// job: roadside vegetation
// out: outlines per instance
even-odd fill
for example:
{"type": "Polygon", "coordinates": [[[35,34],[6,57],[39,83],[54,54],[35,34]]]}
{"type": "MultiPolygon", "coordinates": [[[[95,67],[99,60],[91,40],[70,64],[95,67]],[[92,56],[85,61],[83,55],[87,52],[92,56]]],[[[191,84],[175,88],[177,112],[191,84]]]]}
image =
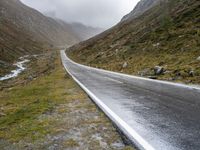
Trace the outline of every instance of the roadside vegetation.
{"type": "Polygon", "coordinates": [[[83,42],[70,48],[68,53],[72,59],[77,62],[92,66],[109,70],[121,72],[144,77],[178,82],[182,82],[190,84],[200,84],[200,7],[198,0],[170,0],[167,2],[163,2],[149,10],[139,17],[135,19],[119,23],[118,25],[98,36],[85,42],[83,42]]]}
{"type": "Polygon", "coordinates": [[[105,116],[92,102],[87,96],[74,82],[65,71],[62,66],[59,57],[59,53],[51,53],[47,54],[41,55],[36,58],[32,59],[28,66],[29,70],[26,71],[21,75],[18,78],[3,82],[1,82],[0,101],[0,149],[59,149],[131,149],[123,144],[122,140],[110,121],[105,116]]]}

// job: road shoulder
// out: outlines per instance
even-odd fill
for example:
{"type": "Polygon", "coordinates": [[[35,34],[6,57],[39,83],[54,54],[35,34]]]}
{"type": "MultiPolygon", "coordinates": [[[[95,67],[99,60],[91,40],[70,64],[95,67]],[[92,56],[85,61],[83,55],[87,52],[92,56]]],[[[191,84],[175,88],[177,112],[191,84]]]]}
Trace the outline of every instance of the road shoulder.
{"type": "Polygon", "coordinates": [[[39,74],[33,79],[27,78],[30,76],[30,72],[25,72],[18,78],[14,85],[14,79],[11,87],[1,89],[0,93],[1,103],[0,130],[0,149],[92,149],[117,149],[129,149],[129,147],[125,146],[120,136],[112,124],[87,96],[73,81],[65,72],[61,64],[58,53],[56,56],[48,56],[46,61],[44,56],[41,63],[42,67],[38,65],[37,61],[41,62],[41,58],[38,58],[34,64],[32,61],[32,66],[35,66],[34,70],[38,72],[41,68],[47,71],[39,74]],[[49,58],[52,57],[53,64],[49,64],[49,58]],[[50,69],[44,69],[46,66],[52,68],[50,69]],[[29,79],[28,81],[23,79],[29,79]]]}

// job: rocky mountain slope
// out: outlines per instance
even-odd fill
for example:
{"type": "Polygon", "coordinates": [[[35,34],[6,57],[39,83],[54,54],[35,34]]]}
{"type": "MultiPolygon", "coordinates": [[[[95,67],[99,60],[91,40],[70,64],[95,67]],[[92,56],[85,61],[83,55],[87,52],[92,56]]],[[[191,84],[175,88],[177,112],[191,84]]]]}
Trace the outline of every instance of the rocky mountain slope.
{"type": "Polygon", "coordinates": [[[67,24],[63,25],[59,24],[58,22],[51,18],[47,17],[43,15],[37,11],[24,5],[18,0],[1,0],[0,3],[0,66],[1,74],[4,69],[8,68],[9,64],[8,63],[13,61],[20,56],[27,54],[35,54],[40,52],[43,50],[51,48],[54,46],[66,45],[70,45],[80,41],[79,37],[73,32],[71,26],[67,26],[67,24]]]}
{"type": "Polygon", "coordinates": [[[130,19],[130,20],[135,18],[143,14],[143,13],[159,3],[160,2],[165,0],[141,0],[136,6],[133,10],[134,11],[132,11],[127,15],[122,18],[122,22],[123,21],[130,19]]]}
{"type": "MultiPolygon", "coordinates": [[[[118,25],[96,37],[87,41],[74,46],[70,50],[69,55],[76,61],[85,64],[105,69],[127,73],[135,75],[143,76],[173,81],[179,81],[189,83],[200,83],[200,2],[197,0],[163,0],[146,10],[146,6],[139,9],[147,11],[136,17],[122,21],[118,25]]],[[[152,2],[152,5],[158,1],[146,0],[148,2],[152,2]]],[[[145,1],[141,1],[137,6],[139,8],[140,3],[145,1]]]]}

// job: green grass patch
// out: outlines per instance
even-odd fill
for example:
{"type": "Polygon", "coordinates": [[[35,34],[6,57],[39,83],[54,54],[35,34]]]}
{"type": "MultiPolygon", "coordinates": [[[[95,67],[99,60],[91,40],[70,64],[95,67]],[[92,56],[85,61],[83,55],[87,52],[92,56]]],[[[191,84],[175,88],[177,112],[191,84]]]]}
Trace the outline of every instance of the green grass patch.
{"type": "Polygon", "coordinates": [[[66,77],[66,74],[62,67],[60,60],[56,59],[54,63],[56,69],[53,70],[51,74],[39,77],[35,80],[30,82],[26,85],[20,85],[11,89],[6,89],[0,92],[1,111],[4,115],[0,116],[0,139],[4,139],[8,140],[12,142],[16,142],[22,139],[29,139],[32,141],[40,139],[54,131],[53,126],[56,118],[46,119],[39,120],[40,116],[46,113],[51,113],[57,105],[63,104],[72,100],[84,97],[84,94],[80,91],[76,93],[75,89],[77,89],[77,87],[69,77],[66,77]]]}

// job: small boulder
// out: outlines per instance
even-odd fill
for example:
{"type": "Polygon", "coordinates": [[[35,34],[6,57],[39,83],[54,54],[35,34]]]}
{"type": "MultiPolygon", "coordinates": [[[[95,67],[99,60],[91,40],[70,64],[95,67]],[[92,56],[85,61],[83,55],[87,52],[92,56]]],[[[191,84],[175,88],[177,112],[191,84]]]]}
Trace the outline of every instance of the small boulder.
{"type": "Polygon", "coordinates": [[[111,48],[112,48],[115,46],[113,45],[108,46],[111,48]]]}
{"type": "Polygon", "coordinates": [[[148,76],[149,79],[158,79],[158,77],[154,76],[148,76]]]}
{"type": "Polygon", "coordinates": [[[195,75],[195,73],[192,69],[189,73],[190,78],[191,77],[194,77],[195,75]]]}
{"type": "Polygon", "coordinates": [[[149,68],[147,68],[143,70],[138,72],[138,75],[143,76],[150,76],[154,75],[154,72],[149,68]]]}
{"type": "Polygon", "coordinates": [[[126,62],[124,62],[122,66],[122,68],[127,68],[128,67],[128,63],[126,62]]]}
{"type": "Polygon", "coordinates": [[[170,77],[172,78],[168,78],[168,81],[173,81],[177,79],[174,77],[170,77]]]}
{"type": "Polygon", "coordinates": [[[159,47],[160,45],[160,43],[155,43],[157,44],[153,44],[153,47],[159,47]]]}
{"type": "Polygon", "coordinates": [[[156,66],[155,65],[154,70],[155,75],[160,75],[164,73],[164,68],[160,66],[156,66]]]}
{"type": "Polygon", "coordinates": [[[199,61],[200,61],[200,56],[196,59],[199,61]]]}
{"type": "Polygon", "coordinates": [[[29,81],[32,81],[34,79],[32,75],[31,74],[28,78],[29,81]]]}
{"type": "Polygon", "coordinates": [[[0,112],[0,117],[2,117],[6,116],[6,114],[2,112],[0,112]]]}

